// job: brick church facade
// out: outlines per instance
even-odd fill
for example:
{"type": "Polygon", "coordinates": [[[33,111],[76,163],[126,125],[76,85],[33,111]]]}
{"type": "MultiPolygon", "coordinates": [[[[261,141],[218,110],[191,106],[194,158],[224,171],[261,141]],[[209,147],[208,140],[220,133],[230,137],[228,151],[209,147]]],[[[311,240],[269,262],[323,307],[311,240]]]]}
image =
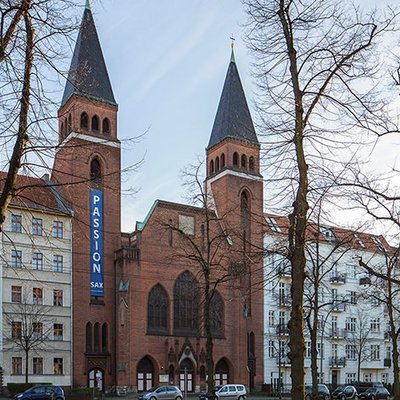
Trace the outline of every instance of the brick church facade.
{"type": "Polygon", "coordinates": [[[263,294],[262,288],[263,206],[263,184],[259,169],[260,148],[232,52],[223,90],[207,149],[207,172],[203,188],[206,202],[198,207],[156,200],[144,221],[136,224],[135,231],[128,233],[121,233],[121,149],[117,127],[118,106],[115,100],[90,7],[86,5],[59,113],[59,142],[51,178],[62,200],[72,211],[72,386],[99,386],[103,391],[110,386],[126,386],[141,391],[164,382],[180,386],[188,391],[197,391],[206,386],[206,337],[204,313],[204,289],[208,281],[212,286],[211,319],[216,383],[244,383],[251,389],[260,388],[263,381],[263,294]],[[204,260],[208,260],[209,280],[205,279],[204,260]]]}

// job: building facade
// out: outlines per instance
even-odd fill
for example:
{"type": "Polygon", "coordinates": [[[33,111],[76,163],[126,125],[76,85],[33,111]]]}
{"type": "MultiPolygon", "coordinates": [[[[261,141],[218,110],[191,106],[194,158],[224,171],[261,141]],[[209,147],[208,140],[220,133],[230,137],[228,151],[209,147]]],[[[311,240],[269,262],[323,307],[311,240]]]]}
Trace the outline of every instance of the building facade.
{"type": "MultiPolygon", "coordinates": [[[[375,285],[371,286],[371,279],[359,264],[360,258],[367,261],[371,267],[381,270],[387,261],[387,255],[391,250],[384,238],[337,228],[310,226],[310,231],[318,232],[317,239],[313,236],[307,243],[307,269],[304,304],[306,316],[311,314],[316,306],[319,310],[317,329],[317,365],[320,382],[334,386],[361,381],[393,383],[393,371],[391,367],[391,349],[389,333],[387,307],[379,299],[384,297],[378,295],[379,290],[385,290],[375,285]],[[319,272],[317,278],[314,273],[316,268],[319,272]],[[317,295],[314,282],[318,284],[317,295]]],[[[264,373],[265,383],[273,390],[277,391],[280,376],[284,390],[290,390],[290,361],[287,355],[289,334],[287,323],[290,317],[290,287],[291,281],[290,264],[285,258],[282,252],[285,247],[287,232],[287,220],[281,217],[266,215],[267,227],[264,240],[267,251],[264,268],[265,287],[264,296],[264,332],[265,336],[264,373]]],[[[306,323],[304,332],[306,345],[305,363],[306,371],[305,383],[311,384],[311,344],[310,331],[306,323]]],[[[310,322],[314,321],[311,315],[310,322]]]]}
{"type": "Polygon", "coordinates": [[[72,380],[72,306],[71,302],[72,250],[71,212],[60,200],[55,189],[51,187],[51,182],[38,179],[19,176],[17,183],[16,195],[7,211],[5,229],[1,234],[0,251],[2,319],[1,328],[1,360],[4,376],[4,384],[11,382],[25,382],[26,371],[30,382],[47,382],[70,387],[72,380]]]}

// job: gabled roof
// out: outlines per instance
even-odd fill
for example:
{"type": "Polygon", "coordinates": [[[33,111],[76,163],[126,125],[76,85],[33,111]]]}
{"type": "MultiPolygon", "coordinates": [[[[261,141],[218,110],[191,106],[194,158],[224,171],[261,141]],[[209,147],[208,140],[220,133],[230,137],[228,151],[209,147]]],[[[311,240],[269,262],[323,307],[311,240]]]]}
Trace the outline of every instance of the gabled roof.
{"type": "MultiPolygon", "coordinates": [[[[348,229],[324,225],[317,226],[319,225],[312,221],[308,221],[306,236],[308,241],[318,241],[321,243],[329,243],[346,246],[354,249],[375,252],[381,252],[391,253],[393,249],[382,235],[378,236],[369,233],[356,231],[348,229]]],[[[282,237],[288,237],[289,221],[288,217],[287,217],[266,213],[264,214],[266,222],[265,227],[265,232],[269,234],[278,235],[282,237]]]]}
{"type": "MultiPolygon", "coordinates": [[[[67,214],[71,215],[72,211],[63,203],[56,187],[52,186],[51,182],[44,179],[21,175],[18,175],[14,191],[14,196],[11,201],[10,206],[32,209],[57,213],[67,214]]],[[[0,192],[3,188],[7,174],[4,172],[0,172],[0,192]]]]}
{"type": "Polygon", "coordinates": [[[229,138],[241,141],[246,141],[258,145],[259,144],[253,123],[235,61],[232,50],[232,54],[225,81],[212,130],[210,140],[207,149],[211,148],[224,140],[229,138]]]}
{"type": "Polygon", "coordinates": [[[116,104],[106,66],[91,10],[87,2],[83,16],[77,39],[73,56],[61,104],[62,107],[72,95],[84,96],[99,101],[114,105],[116,104]]]}

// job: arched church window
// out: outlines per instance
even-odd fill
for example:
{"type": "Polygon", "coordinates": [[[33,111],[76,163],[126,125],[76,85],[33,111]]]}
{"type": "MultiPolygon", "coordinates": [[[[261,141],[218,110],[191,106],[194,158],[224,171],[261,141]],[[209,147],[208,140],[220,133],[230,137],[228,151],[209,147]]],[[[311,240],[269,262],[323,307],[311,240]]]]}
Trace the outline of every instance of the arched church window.
{"type": "Polygon", "coordinates": [[[174,289],[174,335],[197,336],[199,327],[198,323],[199,317],[199,291],[197,281],[193,275],[188,270],[179,275],[175,282],[174,289]]]}
{"type": "Polygon", "coordinates": [[[92,352],[92,325],[89,321],[86,325],[86,352],[92,352]]]}
{"type": "Polygon", "coordinates": [[[247,169],[247,156],[243,154],[241,157],[241,168],[246,169],[247,169]]]}
{"type": "Polygon", "coordinates": [[[103,353],[107,352],[108,346],[108,330],[107,323],[103,323],[102,328],[102,351],[103,353]]]}
{"type": "Polygon", "coordinates": [[[70,133],[72,130],[72,117],[70,113],[68,117],[68,122],[67,133],[70,133]]]}
{"type": "Polygon", "coordinates": [[[102,174],[100,160],[99,162],[98,158],[94,158],[91,162],[90,167],[90,179],[94,182],[98,184],[100,184],[102,180],[102,174]]]}
{"type": "Polygon", "coordinates": [[[239,166],[239,157],[237,152],[234,152],[233,157],[233,165],[237,167],[239,166]]]}
{"type": "Polygon", "coordinates": [[[88,130],[89,120],[88,114],[85,112],[83,112],[80,117],[80,128],[83,130],[88,130]]]}
{"type": "Polygon", "coordinates": [[[210,163],[210,175],[214,173],[214,160],[211,160],[210,163]]]}
{"type": "Polygon", "coordinates": [[[221,155],[221,169],[225,167],[225,155],[223,152],[221,155]]]}
{"type": "Polygon", "coordinates": [[[102,131],[104,135],[110,135],[111,132],[110,127],[110,122],[108,118],[104,118],[103,120],[103,124],[102,131]]]}
{"type": "Polygon", "coordinates": [[[60,129],[60,135],[62,140],[64,139],[65,135],[64,128],[65,130],[64,125],[64,124],[62,121],[60,129]]]}
{"type": "Polygon", "coordinates": [[[148,302],[148,322],[147,327],[149,333],[166,334],[168,333],[167,320],[168,322],[168,299],[167,294],[164,288],[159,284],[155,285],[149,293],[148,302]]]}
{"type": "Polygon", "coordinates": [[[220,161],[219,157],[216,157],[215,168],[217,173],[219,171],[220,167],[220,161]]]}
{"type": "Polygon", "coordinates": [[[100,328],[99,323],[96,322],[94,325],[94,352],[96,353],[100,352],[100,331],[99,333],[100,328]]]}
{"type": "Polygon", "coordinates": [[[97,115],[95,115],[92,117],[92,121],[91,128],[93,132],[99,132],[99,119],[97,115]]]}
{"type": "Polygon", "coordinates": [[[211,300],[210,306],[211,312],[211,332],[213,337],[219,337],[219,338],[223,337],[224,313],[224,305],[223,300],[221,296],[218,292],[214,292],[214,294],[211,300]]]}
{"type": "Polygon", "coordinates": [[[250,171],[254,171],[255,169],[255,160],[253,156],[252,155],[249,159],[249,169],[250,171]]]}
{"type": "Polygon", "coordinates": [[[62,133],[63,133],[63,137],[66,137],[67,135],[68,123],[67,118],[65,118],[64,123],[64,129],[62,133]]]}
{"type": "Polygon", "coordinates": [[[241,194],[240,200],[241,218],[241,226],[243,237],[243,247],[244,251],[246,251],[247,245],[247,243],[250,239],[250,203],[248,191],[244,190],[241,194]]]}

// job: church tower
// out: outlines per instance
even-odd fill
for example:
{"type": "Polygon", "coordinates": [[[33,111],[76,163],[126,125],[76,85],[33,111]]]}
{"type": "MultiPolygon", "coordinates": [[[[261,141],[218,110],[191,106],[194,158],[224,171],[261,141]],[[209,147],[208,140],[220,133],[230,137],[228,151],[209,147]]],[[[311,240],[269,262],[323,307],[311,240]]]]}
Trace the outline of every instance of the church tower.
{"type": "Polygon", "coordinates": [[[251,389],[261,386],[263,378],[263,322],[262,274],[263,262],[262,256],[263,240],[263,179],[260,173],[260,146],[249,110],[232,49],[232,53],[226,77],[207,149],[207,168],[206,187],[215,207],[216,212],[232,242],[231,263],[230,267],[240,289],[237,295],[241,302],[237,315],[241,344],[239,348],[242,360],[247,359],[248,385],[251,389]]]}
{"type": "Polygon", "coordinates": [[[73,308],[73,386],[96,386],[101,389],[114,384],[115,370],[115,333],[114,312],[115,306],[114,251],[120,247],[120,144],[117,134],[117,115],[118,107],[115,100],[92,14],[87,0],[60,108],[58,112],[59,126],[59,143],[55,157],[52,179],[53,183],[60,185],[60,191],[73,210],[72,237],[72,299],[65,299],[73,308]]]}

